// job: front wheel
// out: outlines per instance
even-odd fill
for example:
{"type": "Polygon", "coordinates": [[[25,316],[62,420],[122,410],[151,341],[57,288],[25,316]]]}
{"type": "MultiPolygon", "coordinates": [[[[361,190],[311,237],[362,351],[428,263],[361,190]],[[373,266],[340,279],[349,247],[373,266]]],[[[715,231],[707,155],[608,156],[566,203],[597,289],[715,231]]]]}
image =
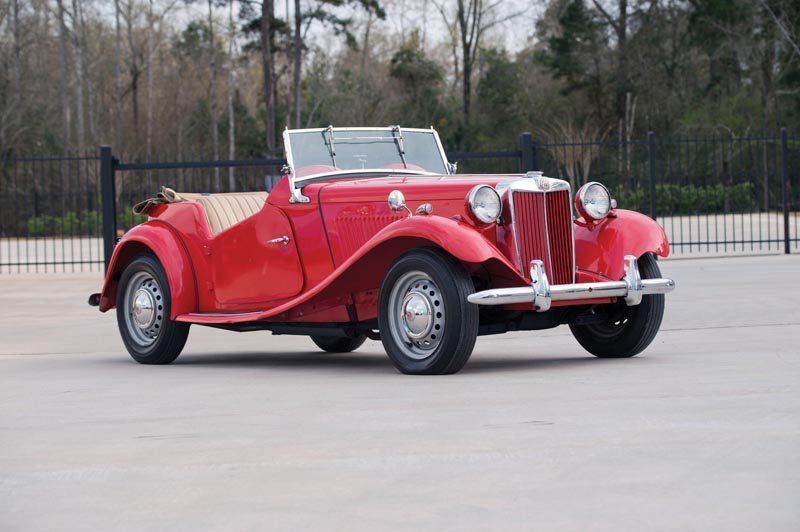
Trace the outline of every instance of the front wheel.
{"type": "Polygon", "coordinates": [[[152,255],[140,255],[127,266],[120,279],[117,289],[116,306],[117,320],[121,336],[126,348],[133,359],[142,364],[168,364],[175,360],[183,349],[188,336],[190,324],[170,320],[171,297],[170,288],[163,267],[152,255]]]}
{"type": "Polygon", "coordinates": [[[389,357],[400,371],[407,374],[445,374],[456,373],[465,365],[471,354],[477,337],[479,321],[477,307],[466,300],[475,289],[468,273],[458,261],[438,250],[424,248],[412,251],[400,257],[391,267],[384,278],[380,291],[378,319],[382,342],[389,357]]]}
{"type": "MultiPolygon", "coordinates": [[[[601,358],[623,358],[635,356],[648,347],[655,337],[660,327],[664,311],[665,299],[664,294],[644,295],[640,304],[635,306],[627,306],[622,300],[612,305],[602,305],[597,307],[595,313],[601,316],[602,320],[597,323],[582,325],[571,324],[570,328],[577,341],[590,353],[601,358]]],[[[660,270],[654,255],[649,253],[642,256],[638,262],[642,279],[661,278],[660,270]]]]}

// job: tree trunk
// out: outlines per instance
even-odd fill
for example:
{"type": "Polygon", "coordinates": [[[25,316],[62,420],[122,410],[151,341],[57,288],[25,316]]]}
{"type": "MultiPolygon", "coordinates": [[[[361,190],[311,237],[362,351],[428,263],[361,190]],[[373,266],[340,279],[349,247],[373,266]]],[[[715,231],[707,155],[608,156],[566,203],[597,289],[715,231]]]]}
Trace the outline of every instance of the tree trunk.
{"type": "Polygon", "coordinates": [[[262,6],[261,29],[261,48],[264,83],[265,123],[265,135],[267,156],[270,157],[275,154],[275,111],[273,95],[274,89],[274,64],[272,55],[271,38],[271,22],[274,10],[274,5],[273,0],[263,0],[262,6]]]}
{"type": "Polygon", "coordinates": [[[294,32],[294,68],[293,91],[294,97],[293,124],[295,128],[299,128],[301,121],[301,79],[302,57],[303,47],[301,31],[302,19],[302,13],[300,4],[300,0],[295,0],[294,5],[294,21],[295,25],[294,32]]]}
{"type": "Polygon", "coordinates": [[[114,0],[115,14],[115,69],[114,92],[114,115],[111,121],[114,142],[119,150],[122,146],[122,128],[120,127],[122,115],[121,92],[121,36],[120,13],[119,0],[114,0]]]}
{"type": "Polygon", "coordinates": [[[619,9],[619,13],[616,30],[617,36],[617,82],[616,101],[617,113],[622,122],[621,126],[624,134],[627,130],[627,100],[630,90],[627,54],[627,10],[628,0],[619,0],[618,5],[619,9]]]}
{"type": "MultiPolygon", "coordinates": [[[[208,0],[208,16],[209,34],[210,64],[209,98],[211,114],[212,154],[215,161],[219,159],[219,135],[218,126],[217,85],[217,69],[216,60],[215,37],[213,26],[213,0],[208,0]]],[[[217,191],[221,191],[220,169],[218,167],[214,169],[215,183],[215,187],[217,191]]]]}
{"type": "Polygon", "coordinates": [[[11,9],[11,21],[13,25],[13,32],[12,75],[12,105],[18,113],[19,107],[21,93],[21,41],[20,37],[19,0],[12,0],[11,9]]]}
{"type": "Polygon", "coordinates": [[[126,19],[127,27],[127,37],[130,54],[129,71],[131,79],[131,95],[132,109],[134,140],[138,143],[139,137],[138,82],[140,74],[140,69],[137,60],[137,56],[133,34],[133,2],[129,1],[127,5],[127,15],[126,19]]]}
{"type": "Polygon", "coordinates": [[[470,39],[469,18],[470,14],[468,12],[475,4],[476,9],[480,0],[471,0],[470,4],[465,10],[464,0],[458,0],[457,16],[461,40],[462,64],[462,95],[464,128],[467,129],[470,123],[471,97],[472,61],[471,55],[472,43],[470,39]]]}
{"type": "Polygon", "coordinates": [[[147,15],[148,30],[147,31],[147,54],[146,58],[147,78],[146,111],[146,161],[150,162],[152,154],[153,111],[153,96],[154,66],[153,62],[154,50],[154,42],[153,38],[154,28],[153,0],[149,0],[147,15]]]}
{"type": "MultiPolygon", "coordinates": [[[[233,12],[233,1],[229,1],[229,32],[228,55],[229,67],[228,65],[227,94],[228,130],[228,160],[234,160],[236,156],[235,143],[235,119],[233,102],[235,89],[235,73],[234,69],[235,63],[234,56],[235,26],[233,12]]],[[[234,167],[229,167],[228,171],[229,191],[234,192],[236,188],[234,167]]]]}
{"type": "Polygon", "coordinates": [[[84,99],[84,87],[83,50],[82,41],[80,33],[79,14],[80,7],[79,4],[80,0],[72,0],[73,12],[73,30],[72,32],[75,55],[75,75],[76,107],[77,141],[78,151],[82,154],[85,147],[84,99]]]}
{"type": "Polygon", "coordinates": [[[63,148],[65,153],[70,149],[71,145],[70,133],[71,127],[70,105],[69,98],[69,82],[68,47],[68,41],[63,0],[57,0],[59,24],[60,55],[62,84],[61,91],[62,125],[63,137],[63,148]]]}

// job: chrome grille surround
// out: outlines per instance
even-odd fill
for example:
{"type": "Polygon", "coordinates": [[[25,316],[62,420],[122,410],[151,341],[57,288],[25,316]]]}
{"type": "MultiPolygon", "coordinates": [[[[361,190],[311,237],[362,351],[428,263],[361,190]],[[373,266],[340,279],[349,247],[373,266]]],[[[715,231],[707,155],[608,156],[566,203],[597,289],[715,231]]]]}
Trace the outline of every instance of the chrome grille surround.
{"type": "MultiPolygon", "coordinates": [[[[542,214],[541,223],[544,224],[545,256],[530,258],[542,260],[552,272],[555,265],[552,256],[552,241],[550,237],[550,227],[547,214],[547,194],[554,192],[567,192],[567,208],[570,214],[569,224],[570,228],[571,262],[571,270],[568,282],[574,284],[576,269],[574,243],[574,214],[572,210],[571,192],[569,183],[563,180],[545,177],[541,172],[528,172],[523,178],[499,184],[496,188],[501,195],[507,194],[509,205],[511,230],[513,237],[516,255],[516,264],[520,272],[526,279],[529,274],[529,264],[524,264],[521,242],[519,231],[520,223],[514,203],[514,196],[518,193],[527,193],[542,194],[542,214]]],[[[549,281],[554,284],[555,278],[549,281]]]]}

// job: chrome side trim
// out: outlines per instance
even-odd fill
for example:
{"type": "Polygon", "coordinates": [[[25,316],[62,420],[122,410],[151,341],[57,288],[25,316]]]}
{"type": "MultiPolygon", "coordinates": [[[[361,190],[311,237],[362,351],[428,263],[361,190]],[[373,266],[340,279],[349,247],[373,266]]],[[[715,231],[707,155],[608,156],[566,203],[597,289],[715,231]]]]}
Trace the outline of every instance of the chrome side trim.
{"type": "Polygon", "coordinates": [[[486,290],[469,295],[468,302],[480,305],[505,305],[525,303],[531,303],[537,312],[544,312],[550,309],[552,301],[573,301],[599,299],[611,297],[622,297],[629,306],[640,305],[642,296],[656,294],[665,294],[675,290],[675,282],[669,278],[649,279],[641,279],[636,258],[628,254],[625,258],[626,274],[624,279],[619,281],[549,285],[543,267],[542,261],[538,260],[531,261],[530,273],[532,281],[530,287],[518,287],[486,290]]]}

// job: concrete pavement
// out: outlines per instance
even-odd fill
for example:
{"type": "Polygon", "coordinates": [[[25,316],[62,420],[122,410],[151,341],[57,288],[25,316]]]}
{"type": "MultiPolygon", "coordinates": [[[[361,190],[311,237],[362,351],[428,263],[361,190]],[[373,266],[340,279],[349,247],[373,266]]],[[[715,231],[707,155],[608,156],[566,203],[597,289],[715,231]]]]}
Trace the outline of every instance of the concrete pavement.
{"type": "Polygon", "coordinates": [[[629,360],[598,360],[583,352],[566,328],[479,338],[473,358],[459,375],[443,377],[405,377],[396,372],[377,342],[369,342],[353,355],[320,354],[308,339],[194,328],[183,355],[170,367],[135,365],[122,348],[113,314],[101,314],[86,305],[86,296],[99,288],[99,275],[0,276],[0,530],[442,530],[800,530],[800,290],[797,286],[800,255],[661,261],[663,273],[677,280],[660,334],[644,354],[629,360]]]}

